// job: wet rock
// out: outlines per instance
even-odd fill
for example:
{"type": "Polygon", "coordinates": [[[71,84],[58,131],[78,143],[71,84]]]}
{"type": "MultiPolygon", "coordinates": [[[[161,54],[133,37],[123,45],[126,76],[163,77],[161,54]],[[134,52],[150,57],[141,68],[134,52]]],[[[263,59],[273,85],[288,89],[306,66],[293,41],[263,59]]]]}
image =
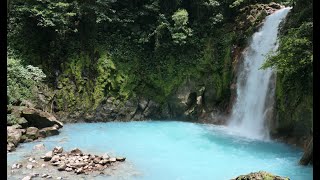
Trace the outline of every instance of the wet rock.
{"type": "Polygon", "coordinates": [[[79,154],[83,154],[81,150],[77,148],[74,149],[70,151],[72,152],[69,153],[74,154],[76,155],[77,154],[81,155],[79,154]]]}
{"type": "Polygon", "coordinates": [[[53,150],[53,152],[59,154],[63,152],[63,148],[60,146],[56,146],[53,150]]]}
{"type": "Polygon", "coordinates": [[[272,174],[264,171],[258,171],[260,172],[255,172],[245,175],[241,175],[231,180],[263,180],[267,179],[274,180],[290,180],[290,179],[286,177],[282,177],[275,175],[272,174]]]}
{"type": "Polygon", "coordinates": [[[55,126],[50,127],[42,128],[39,132],[39,136],[44,137],[42,138],[56,135],[60,134],[59,133],[59,131],[57,127],[55,126]]]}
{"type": "Polygon", "coordinates": [[[45,148],[44,144],[42,143],[40,144],[38,144],[33,147],[33,150],[44,150],[45,148]]]}
{"type": "Polygon", "coordinates": [[[32,179],[31,176],[26,176],[21,180],[31,180],[32,179]]]}
{"type": "Polygon", "coordinates": [[[116,158],[113,157],[108,159],[110,160],[108,161],[112,162],[116,162],[117,161],[116,158]]]}
{"type": "Polygon", "coordinates": [[[122,157],[116,157],[116,160],[121,162],[125,161],[126,158],[122,157]]]}
{"type": "Polygon", "coordinates": [[[7,151],[10,152],[14,151],[15,150],[15,146],[12,142],[8,142],[7,145],[7,151]]]}
{"type": "Polygon", "coordinates": [[[33,142],[33,139],[27,139],[23,142],[33,142]]]}
{"type": "Polygon", "coordinates": [[[39,129],[35,127],[28,127],[26,133],[27,138],[30,139],[34,140],[38,138],[39,136],[39,129]]]}
{"type": "Polygon", "coordinates": [[[50,151],[46,153],[44,157],[43,156],[44,161],[50,161],[53,155],[53,153],[54,152],[50,151]]]}
{"type": "Polygon", "coordinates": [[[104,165],[108,163],[110,161],[105,159],[104,159],[100,161],[99,160],[99,164],[104,165]]]}
{"type": "Polygon", "coordinates": [[[42,174],[42,176],[40,177],[45,178],[49,176],[50,175],[46,174],[42,174]]]}
{"type": "Polygon", "coordinates": [[[22,112],[21,116],[25,118],[29,123],[30,124],[38,128],[43,128],[50,127],[56,124],[60,127],[59,128],[63,127],[63,123],[59,121],[51,114],[47,112],[42,111],[34,108],[26,108],[22,110],[22,112]]]}

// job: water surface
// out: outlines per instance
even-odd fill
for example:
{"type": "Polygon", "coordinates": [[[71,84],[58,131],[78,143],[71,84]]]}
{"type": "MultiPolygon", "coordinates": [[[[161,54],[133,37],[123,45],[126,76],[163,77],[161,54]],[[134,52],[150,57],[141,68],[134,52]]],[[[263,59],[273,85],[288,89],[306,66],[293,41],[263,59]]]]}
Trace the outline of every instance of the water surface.
{"type": "MultiPolygon", "coordinates": [[[[129,179],[161,180],[166,179],[170,180],[217,179],[221,180],[234,178],[239,175],[261,170],[267,171],[282,176],[287,176],[294,180],[308,180],[312,179],[312,166],[299,166],[298,162],[303,152],[296,148],[284,144],[267,141],[251,140],[232,134],[226,127],[173,121],[145,121],[141,122],[120,122],[98,123],[88,123],[66,124],[61,130],[60,135],[47,138],[42,141],[48,149],[52,149],[55,145],[63,146],[65,150],[70,150],[73,148],[78,147],[86,153],[92,153],[101,154],[108,152],[114,155],[123,156],[127,158],[126,162],[133,165],[140,175],[127,178],[129,179]]],[[[32,147],[40,142],[23,143],[16,152],[8,154],[8,163],[9,165],[21,158],[23,155],[32,151],[32,147]]],[[[105,177],[101,179],[115,179],[105,177]]]]}

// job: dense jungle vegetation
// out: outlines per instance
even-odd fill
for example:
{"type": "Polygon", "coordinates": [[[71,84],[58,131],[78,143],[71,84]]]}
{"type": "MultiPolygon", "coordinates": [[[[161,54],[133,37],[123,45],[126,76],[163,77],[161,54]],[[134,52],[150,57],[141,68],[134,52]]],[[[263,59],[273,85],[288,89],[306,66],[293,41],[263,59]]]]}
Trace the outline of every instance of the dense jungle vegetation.
{"type": "MultiPolygon", "coordinates": [[[[244,48],[247,41],[255,30],[255,26],[267,15],[261,14],[248,20],[244,13],[244,8],[250,5],[270,3],[271,0],[120,0],[99,0],[81,1],[61,0],[57,1],[49,0],[8,0],[8,6],[7,30],[8,36],[8,96],[7,105],[18,104],[23,99],[34,99],[34,93],[30,90],[43,89],[45,85],[55,92],[54,99],[55,111],[91,110],[95,108],[108,97],[113,97],[122,102],[133,97],[144,97],[160,103],[166,102],[172,93],[187,79],[191,79],[212,85],[215,92],[215,101],[217,105],[230,101],[230,85],[234,77],[233,70],[233,51],[235,46],[244,48]],[[238,25],[242,22],[243,26],[238,25]]],[[[313,13],[311,0],[297,0],[291,1],[280,0],[272,1],[293,7],[281,31],[279,49],[276,55],[270,57],[263,67],[275,67],[277,71],[276,103],[280,126],[280,132],[294,136],[307,134],[312,126],[312,104],[313,75],[312,71],[313,13]]],[[[279,128],[275,133],[280,133],[279,128]]]]}

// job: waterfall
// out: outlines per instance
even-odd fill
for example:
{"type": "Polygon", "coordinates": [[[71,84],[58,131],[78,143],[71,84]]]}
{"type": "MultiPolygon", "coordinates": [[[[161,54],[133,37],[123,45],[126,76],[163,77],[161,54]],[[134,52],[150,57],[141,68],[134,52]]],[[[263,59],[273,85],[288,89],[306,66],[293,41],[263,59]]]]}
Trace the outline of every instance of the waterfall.
{"type": "Polygon", "coordinates": [[[284,19],[291,8],[283,8],[268,16],[267,16],[263,25],[258,32],[254,33],[249,47],[244,51],[242,55],[244,59],[238,71],[237,84],[237,98],[232,108],[232,112],[229,120],[227,126],[238,134],[247,137],[257,139],[269,139],[269,133],[266,121],[266,115],[269,108],[270,108],[268,102],[272,101],[273,96],[269,96],[270,88],[274,88],[270,80],[274,70],[270,68],[264,70],[260,69],[268,54],[276,51],[278,44],[277,40],[279,24],[284,19]]]}

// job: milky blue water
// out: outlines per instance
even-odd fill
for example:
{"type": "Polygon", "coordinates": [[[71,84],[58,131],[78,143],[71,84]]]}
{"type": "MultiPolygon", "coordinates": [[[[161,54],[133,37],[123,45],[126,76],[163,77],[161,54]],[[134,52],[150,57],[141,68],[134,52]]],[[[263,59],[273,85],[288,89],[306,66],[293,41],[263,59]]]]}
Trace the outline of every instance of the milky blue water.
{"type": "MultiPolygon", "coordinates": [[[[115,155],[123,156],[127,158],[126,162],[133,164],[135,169],[141,173],[141,176],[128,178],[132,179],[161,180],[165,179],[170,180],[175,180],[214,179],[221,180],[234,178],[239,175],[261,170],[270,172],[278,175],[290,177],[293,180],[308,180],[312,179],[312,166],[303,167],[297,164],[302,154],[302,151],[293,147],[284,144],[273,142],[266,142],[246,139],[229,133],[227,127],[172,121],[144,121],[142,122],[120,122],[98,123],[88,123],[66,124],[61,130],[60,135],[47,138],[42,141],[49,150],[58,145],[63,146],[65,150],[70,150],[77,147],[86,152],[101,154],[108,152],[115,155]]],[[[31,151],[32,147],[40,142],[33,142],[31,143],[24,143],[15,153],[9,154],[7,162],[11,163],[19,159],[24,152],[31,151]]]]}

